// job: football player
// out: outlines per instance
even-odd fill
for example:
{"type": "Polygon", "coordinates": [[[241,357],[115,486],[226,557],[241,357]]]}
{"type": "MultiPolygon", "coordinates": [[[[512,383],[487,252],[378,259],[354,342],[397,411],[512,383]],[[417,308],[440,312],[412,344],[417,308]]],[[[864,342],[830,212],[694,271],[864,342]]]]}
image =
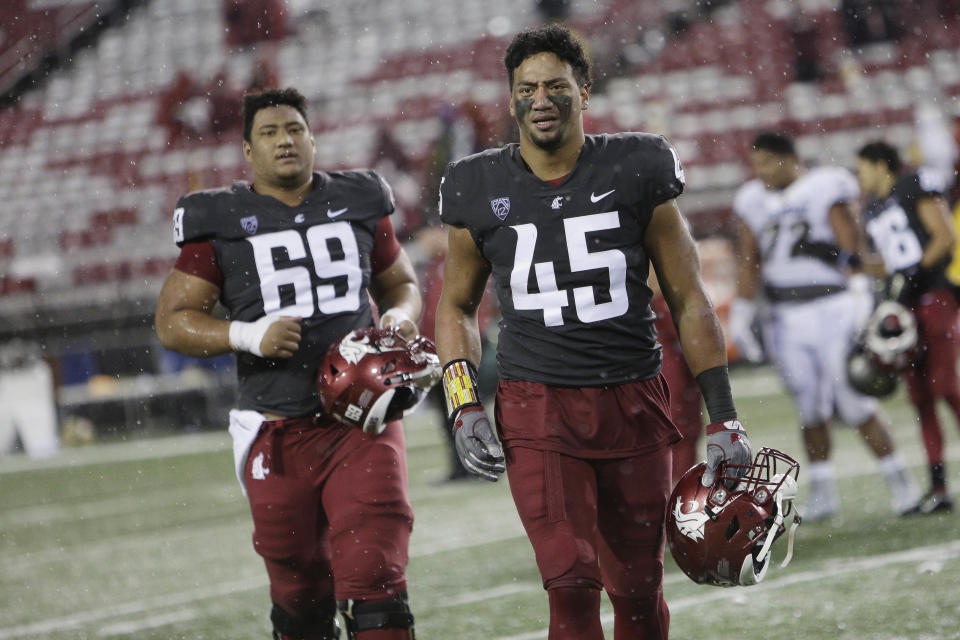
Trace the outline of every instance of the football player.
{"type": "Polygon", "coordinates": [[[917,512],[926,513],[952,509],[952,500],[948,497],[943,453],[944,437],[936,409],[937,400],[944,399],[960,425],[960,385],[957,378],[956,365],[960,343],[957,326],[958,312],[957,302],[945,274],[956,240],[948,207],[939,187],[943,180],[923,169],[900,176],[901,160],[897,149],[882,141],[866,144],[858,153],[858,179],[864,194],[869,200],[864,215],[866,230],[888,273],[886,293],[912,310],[917,320],[919,354],[904,373],[911,401],[919,415],[922,438],[930,467],[931,489],[918,506],[917,512]]]}
{"type": "Polygon", "coordinates": [[[662,591],[665,510],[671,487],[671,445],[681,436],[672,422],[647,280],[652,262],[688,360],[703,394],[711,422],[707,429],[708,466],[703,481],[712,484],[721,461],[750,465],[751,446],[738,419],[730,389],[723,338],[714,310],[703,288],[696,249],[675,201],[684,187],[684,175],[676,153],[662,136],[639,133],[585,136],[582,118],[590,97],[591,70],[582,45],[564,26],[551,25],[518,33],[504,55],[510,90],[510,112],[518,125],[520,142],[466,157],[447,166],[441,187],[441,220],[449,226],[449,249],[436,323],[438,353],[445,366],[442,382],[461,460],[470,471],[494,482],[507,469],[513,498],[535,553],[550,604],[549,639],[601,640],[600,589],[606,589],[615,610],[615,638],[667,638],[669,615],[662,591]],[[496,431],[491,427],[476,389],[480,347],[476,310],[491,273],[502,313],[497,353],[499,382],[496,399],[496,431]]]}
{"type": "Polygon", "coordinates": [[[853,391],[846,378],[845,359],[859,324],[867,318],[873,303],[869,278],[859,271],[864,241],[855,207],[859,194],[855,177],[844,168],[825,166],[806,171],[801,167],[791,139],[780,133],[760,133],[754,140],[751,158],[756,177],[739,188],[733,204],[739,227],[738,292],[740,306],[751,305],[761,295],[769,311],[762,323],[765,347],[798,409],[805,448],[808,456],[811,489],[803,518],[814,521],[832,516],[838,510],[829,423],[836,410],[843,422],[856,427],[876,459],[893,495],[893,509],[900,514],[914,508],[919,495],[894,448],[886,419],[878,409],[876,399],[853,391]]]}
{"type": "Polygon", "coordinates": [[[407,603],[405,573],[413,516],[408,498],[405,451],[401,423],[393,421],[376,437],[322,414],[316,388],[317,367],[331,343],[352,330],[374,324],[368,290],[382,310],[381,326],[396,326],[407,338],[416,335],[421,303],[415,272],[396,238],[389,217],[395,207],[390,187],[373,171],[313,172],[315,145],[307,120],[305,98],[292,88],[248,94],[244,98],[243,154],[252,167],[253,182],[186,195],[177,203],[173,231],[181,253],[159,296],[155,326],[163,347],[201,358],[236,351],[239,386],[238,408],[229,413],[238,477],[249,500],[254,524],[253,547],[263,558],[269,575],[274,639],[320,640],[338,637],[337,607],[343,611],[349,637],[369,640],[412,639],[413,619],[407,603]],[[230,322],[212,314],[218,301],[230,312],[230,322]]]}

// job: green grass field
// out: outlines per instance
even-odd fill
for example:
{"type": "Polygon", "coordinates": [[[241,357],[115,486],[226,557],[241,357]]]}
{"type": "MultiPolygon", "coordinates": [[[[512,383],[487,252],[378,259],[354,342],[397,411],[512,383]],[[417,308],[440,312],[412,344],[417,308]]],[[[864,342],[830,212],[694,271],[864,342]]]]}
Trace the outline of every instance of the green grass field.
{"type": "MultiPolygon", "coordinates": [[[[106,638],[266,640],[269,636],[267,580],[250,541],[252,527],[247,506],[234,477],[226,429],[210,433],[107,444],[67,451],[55,462],[34,463],[16,458],[0,459],[0,640],[19,638],[80,639],[106,638]]],[[[960,638],[960,513],[902,519],[890,514],[889,496],[873,461],[852,430],[837,429],[835,442],[844,518],[800,527],[793,563],[787,568],[772,567],[765,582],[752,588],[724,589],[694,585],[668,560],[665,588],[672,615],[671,637],[722,640],[843,638],[876,640],[960,638]]],[[[546,638],[547,600],[505,482],[494,485],[478,481],[434,485],[446,468],[438,427],[428,414],[407,421],[411,493],[416,519],[409,569],[410,595],[419,638],[429,640],[529,640],[546,638]]],[[[755,446],[774,446],[803,459],[794,411],[766,371],[736,374],[734,384],[741,414],[755,446]]],[[[894,423],[894,437],[922,489],[928,483],[920,441],[911,410],[900,393],[884,407],[894,423]]],[[[952,487],[960,489],[960,435],[951,418],[945,418],[952,487]]],[[[612,638],[612,612],[606,601],[602,613],[608,637],[612,638]]],[[[785,543],[775,546],[774,561],[782,559],[785,543]]],[[[804,469],[801,465],[801,499],[804,494],[804,469]]]]}

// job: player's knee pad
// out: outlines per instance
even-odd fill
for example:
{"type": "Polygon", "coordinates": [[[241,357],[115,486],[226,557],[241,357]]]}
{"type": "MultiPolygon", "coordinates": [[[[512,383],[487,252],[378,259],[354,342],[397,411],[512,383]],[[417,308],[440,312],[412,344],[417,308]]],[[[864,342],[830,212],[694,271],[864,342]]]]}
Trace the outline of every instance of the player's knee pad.
{"type": "Polygon", "coordinates": [[[305,617],[292,614],[274,603],[271,613],[271,619],[274,629],[274,640],[339,640],[341,628],[336,616],[336,602],[331,598],[322,602],[315,612],[305,617]]]}
{"type": "Polygon", "coordinates": [[[346,600],[340,600],[337,604],[344,619],[348,640],[355,640],[361,632],[370,630],[385,629],[400,629],[408,631],[410,640],[415,640],[414,625],[414,618],[410,610],[406,591],[402,591],[395,596],[384,600],[356,600],[352,601],[346,600]]]}

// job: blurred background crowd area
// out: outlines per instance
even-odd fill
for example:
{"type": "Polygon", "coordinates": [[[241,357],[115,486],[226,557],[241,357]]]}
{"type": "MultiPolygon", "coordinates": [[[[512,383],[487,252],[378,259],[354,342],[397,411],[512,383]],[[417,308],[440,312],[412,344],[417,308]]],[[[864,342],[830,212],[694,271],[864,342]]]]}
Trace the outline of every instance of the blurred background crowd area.
{"type": "Polygon", "coordinates": [[[232,357],[200,362],[163,351],[152,329],[155,298],[177,254],[170,230],[175,199],[191,190],[221,186],[248,177],[241,150],[240,96],[250,88],[295,86],[308,96],[320,170],[373,166],[391,182],[399,204],[393,223],[420,272],[428,318],[436,304],[445,240],[436,212],[439,178],[448,160],[516,139],[501,55],[516,30],[548,20],[561,20],[583,35],[595,62],[595,82],[585,124],[589,134],[639,129],[668,135],[685,164],[688,188],[679,201],[701,246],[705,280],[722,317],[734,291],[731,202],[734,190],[749,177],[748,152],[752,137],[762,128],[792,133],[805,163],[853,166],[858,146],[880,137],[899,147],[912,163],[940,170],[953,205],[959,195],[953,186],[960,126],[960,2],[949,0],[492,0],[466,3],[407,0],[6,0],[0,10],[0,342],[51,364],[60,421],[67,425],[96,423],[98,429],[130,430],[160,424],[218,428],[233,397],[232,357]]]}

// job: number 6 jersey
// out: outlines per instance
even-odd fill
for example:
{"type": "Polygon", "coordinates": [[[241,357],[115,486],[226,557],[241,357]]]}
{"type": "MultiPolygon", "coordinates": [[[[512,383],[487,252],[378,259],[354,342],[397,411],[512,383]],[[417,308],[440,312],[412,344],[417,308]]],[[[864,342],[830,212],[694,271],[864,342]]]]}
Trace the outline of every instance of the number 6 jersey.
{"type": "MultiPolygon", "coordinates": [[[[238,353],[239,407],[289,416],[301,416],[318,412],[319,402],[316,392],[316,368],[330,344],[353,329],[372,325],[372,314],[367,289],[371,274],[371,254],[378,239],[378,223],[394,210],[392,194],[385,182],[373,171],[315,172],[313,189],[298,207],[290,207],[272,197],[257,194],[247,182],[236,182],[232,187],[192,193],[180,199],[174,214],[174,236],[178,246],[199,241],[210,242],[222,278],[220,301],[230,312],[231,320],[253,321],[265,315],[301,317],[302,338],[299,350],[289,359],[264,359],[248,353],[238,353]]],[[[389,241],[397,244],[391,230],[389,241]]]]}
{"type": "Polygon", "coordinates": [[[500,378],[564,386],[602,386],[652,378],[662,366],[647,282],[650,263],[642,242],[654,208],[683,192],[684,176],[677,155],[663,137],[635,132],[610,135],[588,135],[574,170],[555,186],[538,178],[525,165],[517,143],[469,156],[448,166],[441,185],[440,209],[442,222],[469,230],[481,254],[490,262],[501,312],[498,360],[500,378]]]}

